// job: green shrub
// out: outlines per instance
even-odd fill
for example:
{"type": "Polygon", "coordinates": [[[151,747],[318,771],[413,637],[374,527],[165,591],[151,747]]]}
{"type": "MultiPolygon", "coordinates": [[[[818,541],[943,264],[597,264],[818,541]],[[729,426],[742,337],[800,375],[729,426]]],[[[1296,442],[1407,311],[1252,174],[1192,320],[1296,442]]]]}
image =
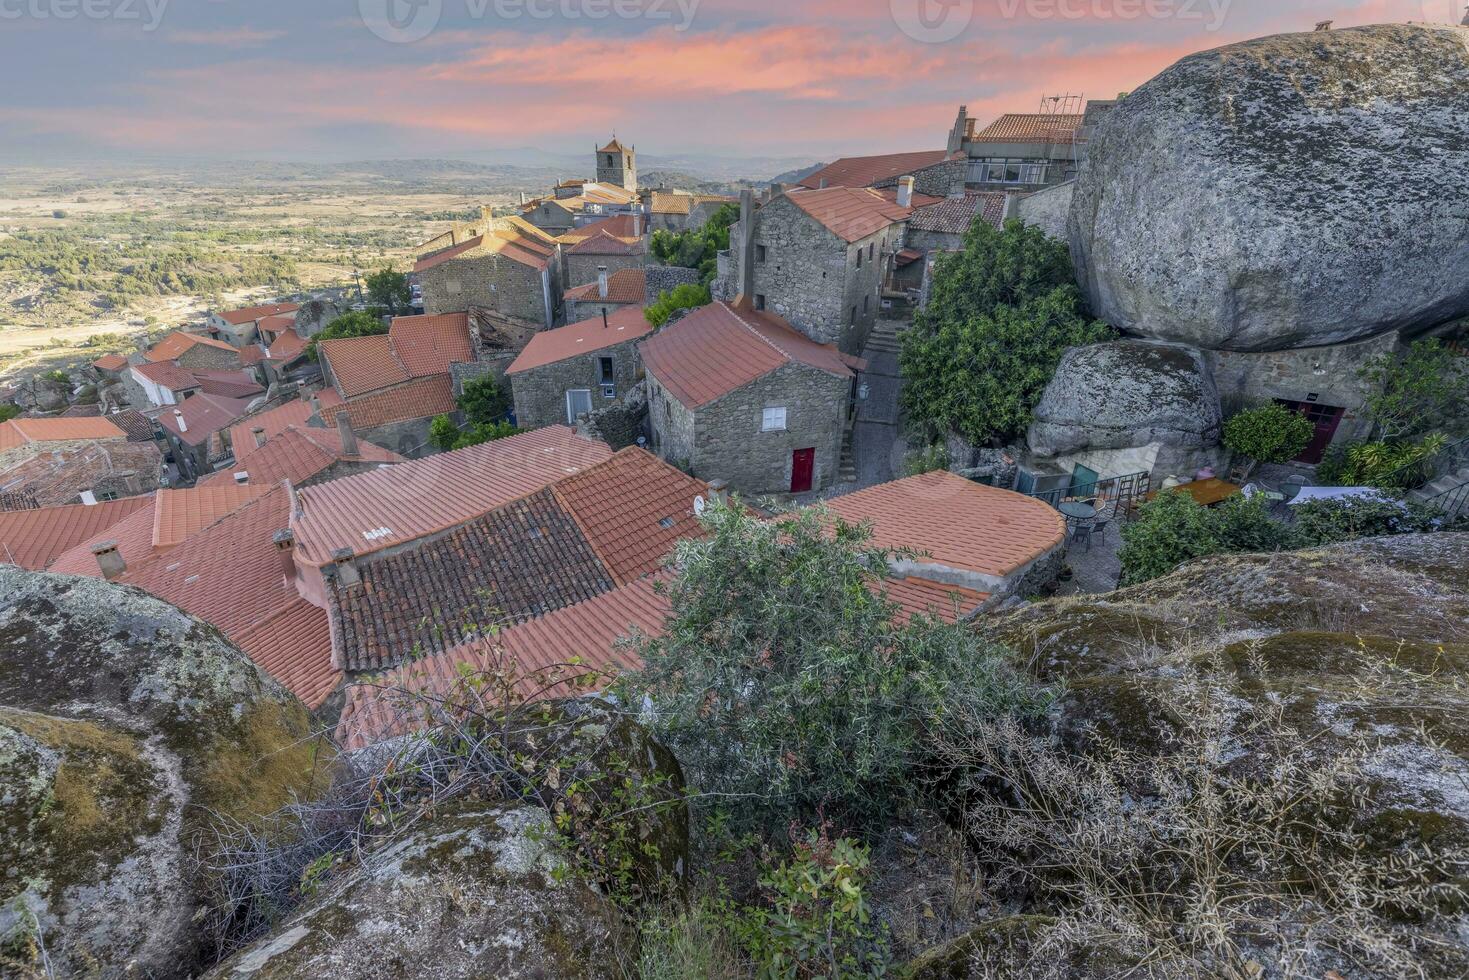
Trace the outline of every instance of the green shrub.
{"type": "Polygon", "coordinates": [[[1296,533],[1303,545],[1322,545],[1362,538],[1451,529],[1459,525],[1445,519],[1435,511],[1421,505],[1384,497],[1356,497],[1311,501],[1293,507],[1296,533]]]}
{"type": "Polygon", "coordinates": [[[506,421],[499,421],[475,424],[462,430],[456,425],[448,415],[439,415],[431,423],[429,433],[429,443],[444,452],[462,449],[515,435],[521,430],[506,421]]]}
{"type": "Polygon", "coordinates": [[[317,360],[317,344],[326,340],[386,334],[389,330],[389,324],[384,321],[381,315],[373,311],[352,311],[335,319],[320,332],[308,341],[306,350],[308,358],[313,362],[317,360]]]}
{"type": "Polygon", "coordinates": [[[12,403],[0,403],[0,423],[18,417],[22,412],[20,407],[12,403]]]}
{"type": "Polygon", "coordinates": [[[1357,372],[1370,392],[1362,413],[1374,423],[1383,438],[1397,441],[1410,439],[1444,424],[1445,420],[1463,417],[1469,406],[1469,370],[1465,370],[1457,356],[1437,339],[1424,339],[1413,342],[1406,351],[1380,354],[1357,372]]]}
{"type": "Polygon", "coordinates": [[[645,319],[655,327],[662,327],[677,311],[695,308],[709,304],[712,300],[711,293],[708,287],[703,285],[682,284],[669,291],[664,291],[655,302],[645,308],[645,319]]]}
{"type": "Polygon", "coordinates": [[[1290,526],[1271,518],[1267,512],[1268,503],[1261,495],[1248,499],[1238,494],[1214,508],[1204,508],[1187,493],[1165,491],[1141,507],[1136,518],[1122,529],[1123,544],[1118,554],[1122,567],[1121,585],[1133,585],[1167,574],[1187,561],[1216,554],[1277,551],[1293,547],[1297,537],[1290,526]]]}
{"type": "Polygon", "coordinates": [[[1351,486],[1371,486],[1390,491],[1411,489],[1426,481],[1430,474],[1428,465],[1420,467],[1414,464],[1425,463],[1447,445],[1447,437],[1434,433],[1416,442],[1390,441],[1361,442],[1333,447],[1316,469],[1317,480],[1324,485],[1351,486]]]}
{"type": "Polygon", "coordinates": [[[1296,458],[1305,448],[1314,434],[1314,425],[1305,415],[1275,403],[1240,411],[1225,422],[1223,430],[1223,442],[1227,448],[1258,463],[1284,463],[1296,458]]]}
{"type": "Polygon", "coordinates": [[[456,403],[470,424],[486,424],[503,420],[510,410],[512,401],[510,388],[492,375],[485,375],[465,382],[462,392],[456,403]]]}
{"type": "Polygon", "coordinates": [[[656,731],[681,760],[699,805],[724,807],[735,830],[786,828],[791,820],[810,820],[823,805],[847,826],[862,830],[888,825],[915,802],[921,791],[919,772],[927,758],[926,732],[939,716],[963,704],[982,717],[1041,707],[1048,699],[1010,668],[1007,652],[985,643],[973,630],[920,616],[903,626],[895,621],[899,608],[882,589],[889,554],[873,546],[871,528],[846,523],[817,508],[762,521],[738,505],[714,504],[702,517],[706,537],[679,542],[672,565],[679,571],[665,590],[673,610],[662,636],[636,638],[631,645],[643,667],[622,677],[621,694],[632,704],[651,699],[656,731]]]}
{"type": "Polygon", "coordinates": [[[921,450],[909,454],[905,461],[905,476],[915,476],[934,471],[947,469],[951,460],[946,447],[940,443],[934,443],[921,450]]]}

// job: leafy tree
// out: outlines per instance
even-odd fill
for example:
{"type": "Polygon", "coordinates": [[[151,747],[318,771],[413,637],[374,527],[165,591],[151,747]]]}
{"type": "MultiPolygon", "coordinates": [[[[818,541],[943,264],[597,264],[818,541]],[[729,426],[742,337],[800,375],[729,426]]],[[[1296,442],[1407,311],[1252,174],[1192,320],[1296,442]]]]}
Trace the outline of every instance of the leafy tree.
{"type": "Polygon", "coordinates": [[[389,326],[375,311],[351,311],[333,320],[319,333],[307,342],[307,357],[314,362],[317,358],[317,346],[319,342],[325,340],[368,336],[388,333],[389,326]]]}
{"type": "Polygon", "coordinates": [[[1187,561],[1216,554],[1277,551],[1295,547],[1296,539],[1292,527],[1269,517],[1267,501],[1261,496],[1247,499],[1242,495],[1233,496],[1215,508],[1204,508],[1187,493],[1165,491],[1140,508],[1137,518],[1122,528],[1123,544],[1119,552],[1122,569],[1121,585],[1133,585],[1167,574],[1187,561]]]}
{"type": "Polygon", "coordinates": [[[645,308],[645,317],[649,323],[656,327],[662,327],[677,311],[694,308],[709,304],[712,300],[710,289],[705,285],[682,284],[669,291],[662,292],[657,300],[645,308]]]}
{"type": "Polygon", "coordinates": [[[699,269],[702,283],[706,286],[713,281],[717,270],[717,253],[730,248],[730,228],[739,218],[739,207],[733,204],[726,204],[716,211],[702,227],[677,233],[662,229],[655,231],[650,238],[650,252],[663,265],[699,269]]]}
{"type": "Polygon", "coordinates": [[[365,278],[368,295],[374,304],[384,307],[390,315],[396,315],[401,311],[409,309],[411,305],[411,291],[407,275],[396,271],[393,266],[389,265],[377,271],[369,274],[365,278]]]}
{"type": "Polygon", "coordinates": [[[1374,392],[1365,400],[1364,413],[1376,426],[1381,437],[1387,441],[1409,439],[1434,429],[1446,420],[1461,417],[1469,406],[1469,370],[1462,366],[1458,357],[1437,339],[1415,341],[1404,353],[1385,353],[1368,362],[1358,373],[1374,392]]]}
{"type": "Polygon", "coordinates": [[[506,385],[492,375],[486,375],[465,382],[462,393],[456,403],[470,424],[482,424],[495,422],[504,419],[509,412],[512,404],[511,394],[506,385]]]}
{"type": "Polygon", "coordinates": [[[1065,349],[1110,339],[1110,328],[1087,317],[1073,278],[1066,245],[1014,219],[1001,230],[977,221],[966,235],[964,251],[937,259],[929,305],[915,316],[914,327],[905,333],[899,360],[907,382],[903,394],[904,407],[912,418],[939,431],[954,430],[975,443],[1010,439],[1022,434],[1065,349]]]}
{"type": "Polygon", "coordinates": [[[0,403],[0,423],[18,417],[22,411],[19,406],[12,403],[0,403]]]}
{"type": "Polygon", "coordinates": [[[1002,650],[986,644],[973,630],[922,616],[900,626],[897,606],[883,588],[889,554],[873,546],[871,527],[848,524],[818,509],[762,521],[737,504],[713,504],[702,518],[706,537],[679,542],[673,563],[679,574],[664,588],[673,609],[662,637],[640,637],[630,644],[644,666],[622,677],[622,694],[635,704],[650,698],[660,734],[678,756],[696,789],[727,811],[731,827],[781,829],[793,819],[810,818],[822,806],[844,825],[870,829],[884,825],[916,800],[929,727],[959,708],[985,718],[1044,704],[1044,696],[1015,674],[1002,650]]]}
{"type": "Polygon", "coordinates": [[[1300,455],[1314,434],[1314,426],[1306,416],[1275,403],[1240,411],[1225,422],[1223,433],[1223,444],[1232,451],[1249,458],[1255,463],[1284,463],[1300,455]]]}
{"type": "Polygon", "coordinates": [[[439,415],[430,423],[429,442],[437,448],[446,452],[465,448],[517,434],[521,430],[505,421],[497,421],[475,424],[462,431],[448,415],[439,415]]]}

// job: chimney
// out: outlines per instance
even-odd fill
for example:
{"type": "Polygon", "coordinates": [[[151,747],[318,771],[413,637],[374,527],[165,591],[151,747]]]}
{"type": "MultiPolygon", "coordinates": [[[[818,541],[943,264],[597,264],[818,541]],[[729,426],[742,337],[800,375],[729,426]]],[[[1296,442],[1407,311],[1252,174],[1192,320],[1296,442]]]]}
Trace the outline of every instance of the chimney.
{"type": "Polygon", "coordinates": [[[632,217],[633,221],[633,238],[642,238],[642,213],[639,211],[633,213],[632,217]]]}
{"type": "Polygon", "coordinates": [[[336,419],[337,428],[342,448],[343,455],[347,457],[355,457],[360,455],[357,439],[348,413],[345,409],[337,414],[336,419]]]}
{"type": "Polygon", "coordinates": [[[97,561],[104,578],[110,581],[120,577],[126,570],[126,564],[119,550],[119,544],[117,540],[108,540],[93,546],[91,550],[97,561]]]}
{"type": "Polygon", "coordinates": [[[233,474],[233,478],[236,484],[241,485],[248,485],[249,477],[248,471],[238,471],[233,474]]]}
{"type": "Polygon", "coordinates": [[[360,584],[361,578],[355,565],[354,554],[351,548],[341,548],[333,552],[331,556],[340,584],[346,588],[360,584]]]}
{"type": "Polygon", "coordinates": [[[752,189],[743,189],[740,196],[741,215],[740,220],[740,240],[738,245],[740,257],[740,282],[739,293],[742,300],[753,302],[754,290],[754,197],[752,189]]]}
{"type": "Polygon", "coordinates": [[[181,411],[176,409],[173,414],[180,433],[184,433],[188,431],[188,427],[181,411]]]}
{"type": "Polygon", "coordinates": [[[897,198],[896,202],[898,206],[904,208],[911,207],[912,203],[915,178],[912,176],[904,176],[899,179],[898,184],[897,198]]]}
{"type": "Polygon", "coordinates": [[[320,414],[321,408],[318,396],[314,393],[309,397],[309,402],[313,416],[319,416],[320,414]]]}
{"type": "Polygon", "coordinates": [[[295,574],[294,547],[294,533],[289,527],[275,532],[273,537],[281,573],[288,579],[294,578],[295,574]]]}
{"type": "Polygon", "coordinates": [[[1007,221],[1012,218],[1018,217],[1018,208],[1022,195],[1016,192],[1007,191],[1005,197],[1002,214],[1002,221],[1007,221]]]}
{"type": "Polygon", "coordinates": [[[261,427],[255,427],[251,430],[256,448],[264,447],[266,441],[265,429],[261,427]]]}
{"type": "Polygon", "coordinates": [[[728,502],[728,482],[721,479],[709,481],[708,486],[710,499],[719,503],[724,504],[728,502]]]}
{"type": "Polygon", "coordinates": [[[598,265],[598,292],[599,298],[605,299],[608,295],[608,269],[606,265],[598,265]]]}
{"type": "Polygon", "coordinates": [[[603,324],[604,330],[609,328],[608,314],[605,305],[602,308],[602,314],[603,324]]]}

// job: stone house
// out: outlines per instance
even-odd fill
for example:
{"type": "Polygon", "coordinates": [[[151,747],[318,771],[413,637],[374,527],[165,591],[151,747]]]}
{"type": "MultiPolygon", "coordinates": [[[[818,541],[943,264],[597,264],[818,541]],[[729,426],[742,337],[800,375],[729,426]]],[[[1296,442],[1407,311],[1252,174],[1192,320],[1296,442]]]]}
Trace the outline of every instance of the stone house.
{"type": "Polygon", "coordinates": [[[890,286],[896,290],[921,291],[923,284],[926,264],[930,256],[938,252],[962,250],[965,235],[976,220],[982,220],[998,229],[1013,212],[1017,197],[1003,192],[969,192],[914,209],[908,222],[903,248],[895,256],[890,286]]]}
{"type": "Polygon", "coordinates": [[[570,287],[595,282],[602,267],[613,273],[626,269],[640,269],[648,263],[647,246],[641,238],[626,238],[615,236],[604,231],[599,231],[568,246],[564,246],[565,282],[570,287]]]}
{"type": "Polygon", "coordinates": [[[251,411],[258,398],[237,398],[199,393],[160,415],[157,419],[183,482],[196,481],[213,470],[212,460],[229,454],[228,429],[251,411]]]}
{"type": "Polygon", "coordinates": [[[426,315],[462,312],[476,306],[547,329],[561,321],[560,297],[563,290],[561,248],[552,237],[520,218],[494,219],[488,227],[460,229],[423,245],[414,271],[422,288],[426,315]],[[461,236],[467,231],[479,232],[466,239],[461,236]]]}
{"type": "Polygon", "coordinates": [[[148,492],[159,487],[162,471],[162,457],[150,434],[135,436],[106,417],[75,418],[19,418],[0,423],[0,494],[9,499],[25,499],[29,506],[44,507],[78,503],[94,503],[148,492]]]}
{"type": "Polygon", "coordinates": [[[207,323],[210,332],[236,348],[259,342],[259,328],[261,321],[269,317],[294,314],[300,307],[294,303],[276,303],[211,313],[207,323]]]}
{"type": "Polygon", "coordinates": [[[606,266],[599,266],[594,281],[568,290],[565,296],[567,319],[573,322],[585,320],[605,314],[610,316],[629,306],[644,306],[646,297],[646,274],[643,267],[624,268],[610,274],[606,266]]]}
{"type": "Polygon", "coordinates": [[[173,361],[158,361],[130,365],[126,379],[130,384],[130,401],[154,407],[170,406],[180,403],[199,390],[199,380],[194,373],[183,368],[173,361]]]}
{"type": "Polygon", "coordinates": [[[641,214],[642,207],[638,194],[615,184],[596,182],[581,182],[573,193],[564,193],[559,187],[552,197],[539,198],[522,205],[520,218],[549,235],[558,236],[571,231],[582,225],[599,221],[611,216],[641,214]]]}
{"type": "Polygon", "coordinates": [[[642,370],[636,343],[653,332],[640,306],[626,306],[612,313],[536,334],[506,371],[512,386],[517,426],[533,429],[554,424],[575,425],[579,417],[621,402],[641,378],[642,370]]]}
{"type": "Polygon", "coordinates": [[[675,191],[655,191],[650,194],[648,202],[650,230],[663,230],[678,233],[702,228],[716,212],[726,205],[737,203],[737,199],[726,195],[698,195],[675,191]]]}
{"type": "Polygon", "coordinates": [[[967,113],[967,107],[961,106],[949,138],[948,149],[951,154],[961,152],[967,160],[966,187],[973,190],[1014,190],[1035,191],[1074,179],[1079,171],[1090,135],[1107,111],[1117,104],[1117,100],[1089,100],[1082,106],[1080,98],[1056,103],[1061,108],[1075,108],[1083,111],[1004,114],[983,129],[967,113]]]}
{"type": "Polygon", "coordinates": [[[798,189],[779,194],[755,212],[751,195],[743,198],[741,221],[732,228],[729,268],[726,295],[746,295],[755,309],[775,313],[817,344],[833,344],[847,354],[860,353],[879,315],[882,289],[888,280],[895,254],[901,250],[913,200],[910,186],[901,187],[892,201],[876,189],[833,186],[818,190],[798,189]]]}
{"type": "Polygon", "coordinates": [[[838,476],[841,451],[851,412],[856,373],[866,362],[809,339],[777,315],[718,302],[696,309],[642,342],[639,349],[646,373],[652,446],[664,459],[687,468],[704,480],[725,480],[731,487],[750,493],[796,493],[830,486],[838,476]]]}
{"type": "Polygon", "coordinates": [[[242,367],[238,347],[214,338],[182,331],[174,331],[144,352],[144,359],[150,362],[172,361],[184,368],[192,370],[233,370],[242,367]]]}
{"type": "Polygon", "coordinates": [[[967,163],[961,154],[945,150],[934,150],[870,156],[841,158],[802,179],[799,185],[811,189],[821,189],[834,186],[851,187],[895,188],[904,176],[914,177],[914,187],[918,194],[940,198],[963,191],[967,163]]]}

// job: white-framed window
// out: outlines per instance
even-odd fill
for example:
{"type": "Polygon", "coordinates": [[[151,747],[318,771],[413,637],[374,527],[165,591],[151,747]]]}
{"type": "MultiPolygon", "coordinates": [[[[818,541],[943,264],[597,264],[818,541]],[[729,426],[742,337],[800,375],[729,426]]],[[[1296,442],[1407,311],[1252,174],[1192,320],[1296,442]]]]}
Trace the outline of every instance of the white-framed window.
{"type": "Polygon", "coordinates": [[[768,407],[762,410],[762,431],[784,431],[787,426],[787,411],[785,407],[768,407]]]}

